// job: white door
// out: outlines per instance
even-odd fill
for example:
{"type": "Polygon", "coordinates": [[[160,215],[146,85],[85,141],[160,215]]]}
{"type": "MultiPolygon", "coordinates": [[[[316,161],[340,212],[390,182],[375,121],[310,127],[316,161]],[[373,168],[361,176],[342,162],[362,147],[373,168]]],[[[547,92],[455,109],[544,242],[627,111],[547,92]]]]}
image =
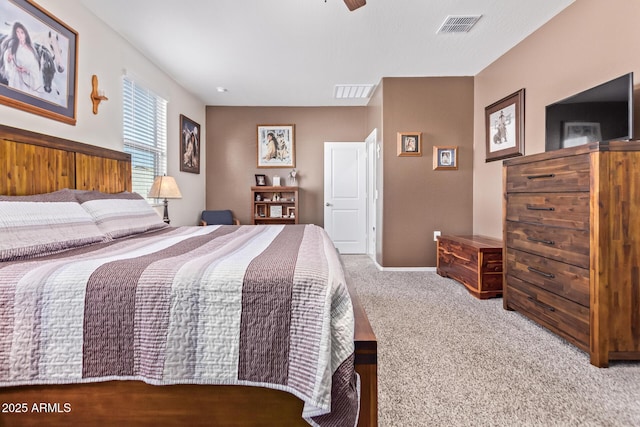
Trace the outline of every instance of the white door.
{"type": "Polygon", "coordinates": [[[350,254],[366,254],[367,234],[366,155],[365,142],[325,142],[324,157],[324,227],[336,247],[341,253],[350,254]]]}

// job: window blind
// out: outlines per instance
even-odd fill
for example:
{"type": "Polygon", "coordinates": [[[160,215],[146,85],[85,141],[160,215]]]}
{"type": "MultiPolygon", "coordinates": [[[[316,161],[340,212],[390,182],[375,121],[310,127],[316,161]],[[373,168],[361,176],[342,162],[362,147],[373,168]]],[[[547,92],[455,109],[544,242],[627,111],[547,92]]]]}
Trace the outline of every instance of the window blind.
{"type": "Polygon", "coordinates": [[[123,131],[124,151],[131,154],[132,162],[132,190],[146,198],[147,194],[153,183],[154,177],[166,174],[166,148],[167,142],[166,119],[167,101],[149,90],[141,86],[127,76],[123,76],[123,131]]]}

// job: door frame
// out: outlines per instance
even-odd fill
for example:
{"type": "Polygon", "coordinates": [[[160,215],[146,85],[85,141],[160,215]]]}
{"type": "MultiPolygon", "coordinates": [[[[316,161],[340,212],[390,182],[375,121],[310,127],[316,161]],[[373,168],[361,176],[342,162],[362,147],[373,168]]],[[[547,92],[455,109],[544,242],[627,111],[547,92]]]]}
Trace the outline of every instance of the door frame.
{"type": "Polygon", "coordinates": [[[367,180],[366,184],[367,188],[367,211],[366,213],[367,219],[366,242],[367,240],[366,253],[369,257],[375,260],[376,256],[376,250],[377,238],[376,234],[377,226],[376,222],[377,214],[378,195],[377,182],[377,160],[379,153],[377,137],[377,128],[374,128],[370,134],[365,139],[365,144],[367,156],[367,180]]]}

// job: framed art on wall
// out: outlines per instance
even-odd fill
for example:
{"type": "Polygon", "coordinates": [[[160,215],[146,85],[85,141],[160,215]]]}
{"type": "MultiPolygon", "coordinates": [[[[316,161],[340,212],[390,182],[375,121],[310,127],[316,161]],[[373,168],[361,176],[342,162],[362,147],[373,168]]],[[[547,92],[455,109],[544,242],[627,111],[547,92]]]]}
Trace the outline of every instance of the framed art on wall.
{"type": "Polygon", "coordinates": [[[72,125],[76,125],[77,64],[78,34],[71,28],[32,2],[25,0],[0,0],[0,13],[3,25],[0,34],[0,103],[35,114],[72,125]]]}
{"type": "Polygon", "coordinates": [[[295,136],[294,138],[295,125],[291,124],[287,125],[257,125],[257,168],[272,168],[295,167],[295,136]]]}
{"type": "Polygon", "coordinates": [[[522,89],[485,108],[486,150],[486,162],[524,155],[524,101],[525,89],[522,89]]]}
{"type": "Polygon", "coordinates": [[[200,146],[201,139],[200,125],[192,120],[183,115],[180,115],[180,170],[186,172],[198,174],[200,173],[200,146]]]}
{"type": "Polygon", "coordinates": [[[398,132],[397,137],[397,156],[422,156],[422,149],[421,132],[398,132]]]}
{"type": "Polygon", "coordinates": [[[457,146],[433,146],[433,170],[458,170],[457,146]]]}

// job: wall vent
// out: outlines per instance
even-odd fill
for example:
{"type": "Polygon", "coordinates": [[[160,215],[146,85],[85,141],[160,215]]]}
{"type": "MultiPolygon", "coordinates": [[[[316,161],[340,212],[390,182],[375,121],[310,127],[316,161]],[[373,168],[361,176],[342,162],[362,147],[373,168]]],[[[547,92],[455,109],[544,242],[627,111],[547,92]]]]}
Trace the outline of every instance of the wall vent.
{"type": "Polygon", "coordinates": [[[445,20],[441,26],[436,33],[464,33],[469,32],[482,16],[483,15],[450,16],[445,19],[445,20]]]}

